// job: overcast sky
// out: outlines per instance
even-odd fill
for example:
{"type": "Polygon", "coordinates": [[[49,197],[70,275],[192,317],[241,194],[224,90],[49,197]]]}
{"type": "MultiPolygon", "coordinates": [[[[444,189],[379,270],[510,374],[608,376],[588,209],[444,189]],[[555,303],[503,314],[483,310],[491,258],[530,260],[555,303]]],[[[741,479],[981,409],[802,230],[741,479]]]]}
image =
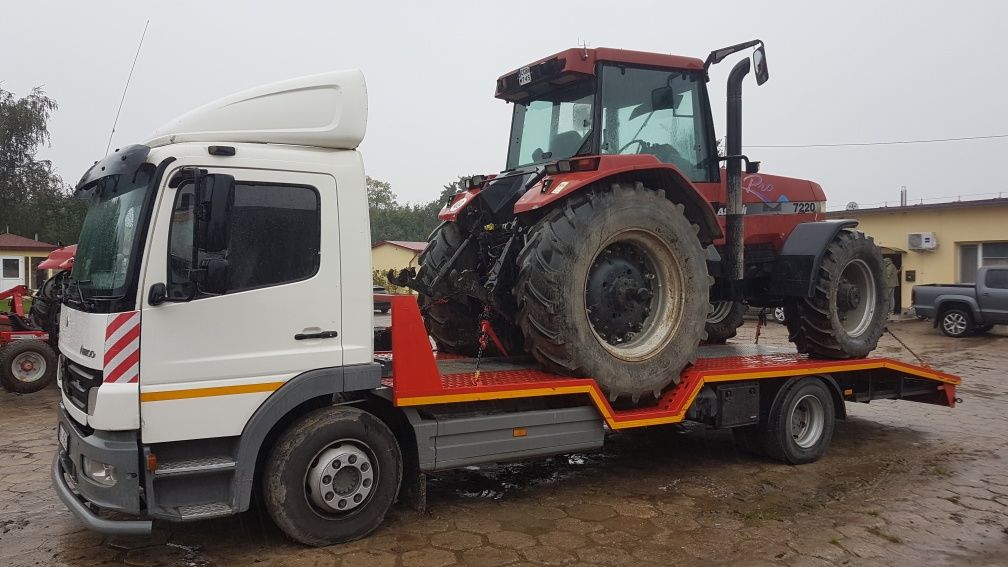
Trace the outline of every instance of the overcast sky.
{"type": "MultiPolygon", "coordinates": [[[[605,46],[704,57],[712,49],[758,37],[766,43],[771,80],[759,89],[750,77],[744,92],[744,140],[746,145],[869,142],[1008,134],[1005,30],[1008,23],[1008,2],[831,2],[829,9],[819,2],[506,2],[284,2],[5,2],[0,40],[0,86],[20,96],[39,84],[61,105],[51,122],[52,146],[41,152],[71,184],[102,155],[145,20],[151,21],[113,141],[113,147],[143,141],[157,126],[196,106],[258,84],[335,69],[361,68],[367,78],[370,102],[368,133],[361,147],[369,176],[390,181],[402,201],[429,200],[459,174],[497,172],[504,165],[511,106],[492,97],[496,77],[531,61],[585,41],[592,47],[605,46]]],[[[907,185],[911,199],[1008,191],[1008,183],[989,169],[1004,163],[1008,138],[960,142],[872,147],[785,149],[746,148],[750,157],[763,160],[763,171],[818,180],[824,187],[832,209],[854,200],[864,205],[899,199],[900,185],[907,185]]],[[[724,82],[733,59],[714,68],[709,86],[719,138],[724,132],[724,82]]]]}

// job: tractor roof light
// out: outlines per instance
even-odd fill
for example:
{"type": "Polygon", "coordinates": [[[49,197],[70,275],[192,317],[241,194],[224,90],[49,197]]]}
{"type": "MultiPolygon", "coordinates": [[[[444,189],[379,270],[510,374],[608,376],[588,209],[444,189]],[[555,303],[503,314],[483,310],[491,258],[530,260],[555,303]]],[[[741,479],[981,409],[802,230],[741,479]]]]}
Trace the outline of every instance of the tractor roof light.
{"type": "Polygon", "coordinates": [[[593,171],[598,169],[600,162],[600,157],[583,157],[564,160],[560,160],[545,166],[545,173],[548,175],[555,175],[560,173],[564,173],[588,171],[593,171]]]}

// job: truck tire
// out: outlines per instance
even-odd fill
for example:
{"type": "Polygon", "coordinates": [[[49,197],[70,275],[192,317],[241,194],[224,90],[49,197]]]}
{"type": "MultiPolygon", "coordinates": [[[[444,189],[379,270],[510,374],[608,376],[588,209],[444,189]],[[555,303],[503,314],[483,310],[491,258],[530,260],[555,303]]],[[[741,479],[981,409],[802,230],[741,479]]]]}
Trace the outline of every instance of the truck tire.
{"type": "Polygon", "coordinates": [[[969,311],[958,307],[954,307],[945,310],[942,314],[938,325],[942,333],[948,337],[957,338],[962,338],[970,335],[974,332],[975,326],[972,315],[969,311]]]}
{"type": "Polygon", "coordinates": [[[835,410],[833,399],[827,386],[817,377],[805,377],[792,383],[779,393],[764,422],[759,425],[759,448],[766,456],[785,463],[795,465],[813,462],[822,457],[830,443],[835,425],[835,410]]]}
{"type": "Polygon", "coordinates": [[[863,358],[875,349],[887,323],[893,295],[885,283],[883,258],[878,247],[860,231],[842,230],[827,247],[815,278],[812,298],[792,298],[785,306],[785,323],[789,331],[789,339],[794,342],[800,352],[816,357],[839,359],[863,358]]]}
{"type": "MultiPolygon", "coordinates": [[[[441,352],[465,356],[474,356],[478,353],[480,318],[482,307],[476,301],[464,296],[459,296],[436,299],[420,294],[418,300],[428,332],[441,352]]],[[[420,271],[418,276],[424,284],[431,285],[440,270],[452,257],[465,240],[461,227],[455,222],[443,222],[430,236],[427,247],[419,256],[420,271]]],[[[522,336],[512,322],[494,314],[491,319],[491,325],[506,349],[510,351],[520,349],[522,336]]],[[[467,267],[475,267],[478,258],[471,248],[458,258],[453,270],[461,271],[467,267]]]]}
{"type": "Polygon", "coordinates": [[[743,323],[743,318],[749,306],[742,302],[725,301],[711,302],[711,312],[707,318],[705,329],[707,335],[706,342],[712,344],[722,344],[737,335],[737,330],[743,323]]]}
{"type": "Polygon", "coordinates": [[[694,360],[710,307],[708,299],[712,279],[707,273],[705,252],[697,236],[697,227],[684,217],[682,205],[671,203],[662,192],[650,190],[638,183],[633,186],[614,184],[611,190],[577,195],[549,212],[529,229],[526,244],[519,256],[519,274],[515,292],[518,305],[518,325],[526,338],[526,348],[547,370],[568,375],[593,377],[612,401],[625,394],[635,401],[643,394],[659,395],[664,386],[678,381],[681,370],[694,360]]]}
{"type": "Polygon", "coordinates": [[[292,539],[306,545],[321,546],[348,542],[366,536],[380,525],[398,493],[403,468],[400,448],[391,430],[377,417],[353,406],[323,407],[307,414],[295,422],[279,436],[264,466],[262,487],[265,506],[277,526],[292,539]]]}
{"type": "Polygon", "coordinates": [[[49,344],[41,340],[26,339],[24,340],[15,340],[0,348],[0,381],[6,390],[13,392],[24,394],[36,392],[42,390],[54,381],[56,376],[58,360],[57,355],[49,344]]]}

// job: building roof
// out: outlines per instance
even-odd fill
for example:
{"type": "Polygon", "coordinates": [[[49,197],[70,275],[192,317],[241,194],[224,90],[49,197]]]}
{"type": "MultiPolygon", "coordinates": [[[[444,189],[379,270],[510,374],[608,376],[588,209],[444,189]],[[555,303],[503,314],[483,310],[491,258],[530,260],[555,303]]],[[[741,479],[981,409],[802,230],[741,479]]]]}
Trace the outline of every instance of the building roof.
{"type": "Polygon", "coordinates": [[[59,247],[52,244],[35,240],[10,233],[0,234],[0,250],[37,250],[41,252],[46,252],[54,250],[59,247]]]}
{"type": "Polygon", "coordinates": [[[384,240],[376,242],[372,245],[372,249],[383,244],[387,244],[406,249],[419,253],[423,251],[427,246],[427,242],[409,241],[384,240]]]}
{"type": "Polygon", "coordinates": [[[1008,206],[1008,197],[997,198],[918,204],[909,204],[905,206],[877,207],[849,210],[832,211],[825,213],[828,218],[843,218],[865,214],[909,212],[924,210],[958,209],[965,208],[999,206],[1008,206]]]}

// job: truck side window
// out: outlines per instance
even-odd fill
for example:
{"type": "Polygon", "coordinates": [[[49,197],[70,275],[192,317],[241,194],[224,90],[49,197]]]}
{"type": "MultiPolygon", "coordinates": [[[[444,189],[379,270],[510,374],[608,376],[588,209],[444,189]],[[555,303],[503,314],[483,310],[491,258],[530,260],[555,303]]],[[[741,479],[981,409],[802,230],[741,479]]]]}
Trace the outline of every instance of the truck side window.
{"type": "MultiPolygon", "coordinates": [[[[236,181],[228,231],[228,245],[221,255],[227,260],[227,281],[225,294],[303,280],[315,276],[319,267],[321,224],[319,195],[316,188],[244,181],[236,181]]],[[[187,182],[180,187],[176,196],[169,233],[169,258],[168,291],[170,297],[186,298],[187,285],[192,276],[194,257],[197,265],[205,260],[202,251],[194,251],[196,199],[193,182],[187,182]]],[[[204,293],[196,293],[196,298],[205,297],[204,293]]]]}
{"type": "Polygon", "coordinates": [[[236,181],[229,236],[229,246],[227,256],[229,265],[227,293],[307,279],[317,273],[319,264],[321,222],[318,191],[314,188],[303,186],[292,186],[236,181]]]}
{"type": "Polygon", "coordinates": [[[1001,289],[1008,289],[1008,269],[1000,270],[994,270],[992,269],[987,272],[985,285],[990,288],[1001,289]]]}

